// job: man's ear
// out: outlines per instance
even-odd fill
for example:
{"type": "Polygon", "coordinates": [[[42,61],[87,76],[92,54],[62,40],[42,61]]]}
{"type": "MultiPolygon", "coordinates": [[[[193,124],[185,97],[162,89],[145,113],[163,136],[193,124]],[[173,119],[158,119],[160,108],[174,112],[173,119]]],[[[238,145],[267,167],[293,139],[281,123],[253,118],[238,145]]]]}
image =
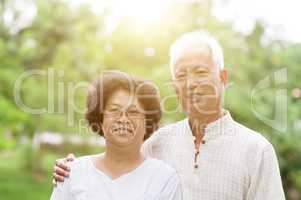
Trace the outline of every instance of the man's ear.
{"type": "Polygon", "coordinates": [[[224,86],[227,84],[228,78],[228,73],[226,68],[225,68],[221,70],[220,73],[220,78],[221,82],[225,85],[224,86]]]}
{"type": "Polygon", "coordinates": [[[174,81],[172,78],[171,83],[177,95],[179,95],[179,89],[177,85],[176,84],[175,79],[174,81]]]}

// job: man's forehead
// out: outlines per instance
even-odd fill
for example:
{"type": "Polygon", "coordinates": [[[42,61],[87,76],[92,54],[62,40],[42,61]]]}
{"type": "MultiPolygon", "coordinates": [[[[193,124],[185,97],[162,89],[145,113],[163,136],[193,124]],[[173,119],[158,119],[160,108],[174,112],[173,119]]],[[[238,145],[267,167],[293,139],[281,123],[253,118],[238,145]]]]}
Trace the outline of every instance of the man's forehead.
{"type": "Polygon", "coordinates": [[[186,72],[192,71],[198,69],[200,69],[209,70],[211,67],[212,66],[207,63],[200,61],[196,60],[192,60],[188,62],[179,63],[179,65],[175,66],[175,72],[182,71],[188,71],[186,72]]]}
{"type": "Polygon", "coordinates": [[[176,71],[183,69],[188,69],[192,67],[202,67],[207,68],[212,67],[213,62],[212,59],[210,52],[206,51],[199,51],[201,52],[186,53],[181,56],[177,61],[174,66],[176,71]]]}

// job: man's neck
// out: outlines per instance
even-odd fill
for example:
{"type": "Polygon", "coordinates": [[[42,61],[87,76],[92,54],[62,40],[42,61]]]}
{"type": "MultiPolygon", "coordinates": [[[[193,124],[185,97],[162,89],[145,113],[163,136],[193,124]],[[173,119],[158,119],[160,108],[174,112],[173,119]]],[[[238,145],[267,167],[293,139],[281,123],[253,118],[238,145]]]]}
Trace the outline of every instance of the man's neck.
{"type": "Polygon", "coordinates": [[[205,129],[207,125],[217,120],[222,117],[223,113],[222,114],[222,109],[218,109],[214,114],[205,115],[201,115],[197,117],[189,117],[189,124],[193,135],[196,136],[200,137],[204,136],[205,132],[205,129]]]}

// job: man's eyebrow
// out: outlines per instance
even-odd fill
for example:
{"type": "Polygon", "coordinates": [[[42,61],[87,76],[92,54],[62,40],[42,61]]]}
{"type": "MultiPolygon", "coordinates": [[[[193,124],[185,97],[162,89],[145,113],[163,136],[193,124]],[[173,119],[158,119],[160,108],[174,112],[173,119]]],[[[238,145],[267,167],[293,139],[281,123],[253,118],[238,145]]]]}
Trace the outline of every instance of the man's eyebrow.
{"type": "Polygon", "coordinates": [[[180,74],[178,73],[186,72],[186,70],[177,70],[175,73],[175,75],[180,74]]]}
{"type": "Polygon", "coordinates": [[[185,72],[193,70],[198,70],[207,71],[207,72],[209,71],[208,66],[207,64],[203,63],[199,63],[195,64],[191,64],[190,66],[190,64],[179,66],[175,72],[175,74],[179,73],[180,72],[185,72]]]}
{"type": "Polygon", "coordinates": [[[209,65],[197,65],[193,67],[196,71],[207,71],[208,73],[209,70],[207,66],[209,65]]]}

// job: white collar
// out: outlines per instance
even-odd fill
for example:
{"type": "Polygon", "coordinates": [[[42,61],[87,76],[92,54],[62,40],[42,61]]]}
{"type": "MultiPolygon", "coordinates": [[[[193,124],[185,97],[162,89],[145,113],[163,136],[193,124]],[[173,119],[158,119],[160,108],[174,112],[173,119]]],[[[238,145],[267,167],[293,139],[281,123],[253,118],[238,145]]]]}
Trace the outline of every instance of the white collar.
{"type": "MultiPolygon", "coordinates": [[[[229,134],[233,133],[234,130],[232,125],[230,125],[234,123],[228,123],[234,121],[231,116],[230,112],[227,110],[223,110],[223,114],[224,113],[221,117],[214,121],[207,124],[205,128],[205,134],[203,139],[206,141],[216,137],[223,134],[229,134]]],[[[185,125],[185,129],[186,128],[189,135],[192,136],[192,132],[189,124],[189,120],[187,117],[184,121],[185,125]]]]}

